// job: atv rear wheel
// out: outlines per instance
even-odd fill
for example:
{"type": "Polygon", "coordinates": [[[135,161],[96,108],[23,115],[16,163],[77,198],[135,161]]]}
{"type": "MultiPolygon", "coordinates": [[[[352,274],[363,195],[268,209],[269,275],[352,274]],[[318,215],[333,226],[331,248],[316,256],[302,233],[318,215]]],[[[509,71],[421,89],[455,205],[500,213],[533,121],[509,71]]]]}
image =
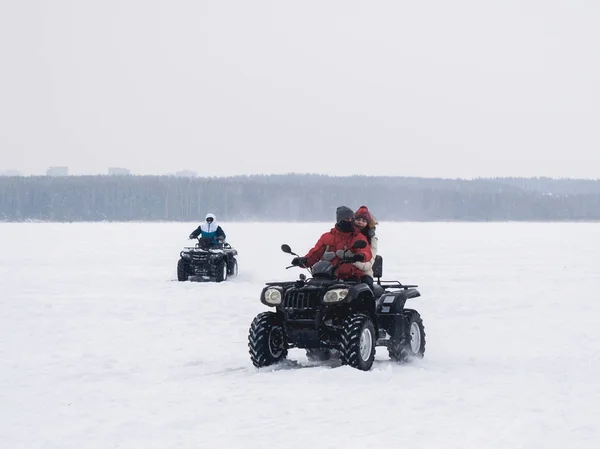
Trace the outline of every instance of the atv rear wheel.
{"type": "Polygon", "coordinates": [[[409,362],[415,359],[422,359],[424,356],[426,342],[425,337],[425,332],[423,322],[421,316],[417,311],[410,309],[406,309],[402,312],[406,321],[405,334],[394,338],[389,347],[388,345],[388,352],[391,359],[400,362],[409,362]]]}
{"type": "Polygon", "coordinates": [[[249,329],[248,344],[250,357],[254,366],[258,368],[268,366],[277,363],[286,358],[288,351],[286,337],[281,320],[276,313],[270,312],[263,312],[255,317],[249,329]]]}
{"type": "Polygon", "coordinates": [[[342,334],[340,350],[340,357],[342,365],[349,365],[360,370],[367,371],[372,367],[375,355],[375,334],[374,327],[369,317],[363,314],[354,314],[345,320],[342,334]]]}
{"type": "Polygon", "coordinates": [[[177,275],[178,281],[187,281],[189,275],[190,267],[188,262],[182,258],[180,258],[177,264],[177,275]]]}

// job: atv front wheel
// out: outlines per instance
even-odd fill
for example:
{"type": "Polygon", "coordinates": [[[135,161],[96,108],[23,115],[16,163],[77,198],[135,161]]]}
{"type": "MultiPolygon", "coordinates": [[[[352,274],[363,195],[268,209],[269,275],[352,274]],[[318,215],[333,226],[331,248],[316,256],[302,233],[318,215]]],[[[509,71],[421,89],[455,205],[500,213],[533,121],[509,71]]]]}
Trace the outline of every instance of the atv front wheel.
{"type": "Polygon", "coordinates": [[[258,368],[268,366],[279,362],[287,356],[287,343],[283,327],[280,319],[276,313],[270,312],[263,312],[256,316],[251,325],[249,331],[248,342],[249,352],[253,365],[258,368]]]}
{"type": "Polygon", "coordinates": [[[415,359],[424,357],[425,347],[426,343],[424,326],[421,316],[417,311],[410,309],[405,309],[403,313],[406,325],[405,330],[405,334],[398,337],[395,337],[388,348],[388,352],[391,359],[400,362],[409,362],[415,359]]]}
{"type": "Polygon", "coordinates": [[[228,269],[226,260],[222,259],[217,264],[215,268],[216,272],[215,273],[215,278],[216,282],[222,282],[226,280],[227,280],[228,274],[228,269]]]}
{"type": "Polygon", "coordinates": [[[234,277],[238,275],[238,264],[236,259],[233,259],[233,260],[230,265],[229,276],[230,276],[234,277]]]}
{"type": "Polygon", "coordinates": [[[180,258],[177,264],[177,275],[178,281],[187,281],[188,279],[190,269],[189,264],[186,260],[180,258]]]}
{"type": "Polygon", "coordinates": [[[342,365],[347,365],[367,372],[372,366],[375,355],[375,334],[374,327],[370,319],[365,314],[356,314],[349,317],[344,323],[342,334],[340,352],[340,357],[342,365]]]}

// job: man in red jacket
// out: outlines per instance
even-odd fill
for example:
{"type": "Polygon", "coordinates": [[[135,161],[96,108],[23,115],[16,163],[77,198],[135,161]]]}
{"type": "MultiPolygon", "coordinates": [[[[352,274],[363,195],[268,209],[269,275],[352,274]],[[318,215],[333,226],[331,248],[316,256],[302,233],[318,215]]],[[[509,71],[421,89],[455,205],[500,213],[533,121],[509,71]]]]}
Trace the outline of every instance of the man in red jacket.
{"type": "MultiPolygon", "coordinates": [[[[356,241],[361,240],[365,241],[367,244],[365,248],[352,249],[351,252],[355,254],[363,254],[365,262],[371,260],[372,256],[371,251],[366,238],[361,232],[354,227],[354,214],[353,210],[345,206],[339,206],[336,211],[336,224],[330,231],[323,234],[319,239],[315,246],[302,258],[296,257],[291,264],[307,267],[312,266],[321,259],[325,251],[335,253],[335,258],[329,261],[334,265],[338,263],[346,250],[349,250],[356,241]]],[[[355,279],[359,280],[363,276],[364,272],[356,267],[351,263],[346,263],[340,265],[337,269],[336,276],[341,279],[355,279]]]]}

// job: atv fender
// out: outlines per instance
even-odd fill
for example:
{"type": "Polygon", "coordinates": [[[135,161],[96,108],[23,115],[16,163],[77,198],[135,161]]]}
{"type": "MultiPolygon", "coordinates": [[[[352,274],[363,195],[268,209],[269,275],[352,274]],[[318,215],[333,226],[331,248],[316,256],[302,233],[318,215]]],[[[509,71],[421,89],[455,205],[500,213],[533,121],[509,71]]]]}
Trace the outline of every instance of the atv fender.
{"type": "Polygon", "coordinates": [[[363,313],[370,317],[373,322],[374,327],[377,329],[378,325],[376,318],[376,312],[374,296],[373,292],[367,284],[363,283],[359,283],[351,287],[344,301],[345,304],[352,304],[352,308],[356,311],[363,313]]]}
{"type": "Polygon", "coordinates": [[[411,298],[420,297],[419,291],[413,288],[409,288],[397,291],[389,291],[385,293],[377,300],[376,309],[376,313],[381,329],[385,331],[379,333],[381,344],[386,344],[395,336],[401,336],[405,331],[407,324],[404,307],[407,300],[411,298]]]}
{"type": "Polygon", "coordinates": [[[369,298],[373,298],[373,292],[367,284],[363,283],[359,283],[351,287],[346,298],[346,302],[349,302],[363,295],[367,295],[369,298]]]}
{"type": "Polygon", "coordinates": [[[420,296],[419,291],[413,288],[403,290],[386,292],[378,299],[376,308],[377,314],[393,314],[402,313],[405,304],[408,299],[418,297],[420,296]]]}

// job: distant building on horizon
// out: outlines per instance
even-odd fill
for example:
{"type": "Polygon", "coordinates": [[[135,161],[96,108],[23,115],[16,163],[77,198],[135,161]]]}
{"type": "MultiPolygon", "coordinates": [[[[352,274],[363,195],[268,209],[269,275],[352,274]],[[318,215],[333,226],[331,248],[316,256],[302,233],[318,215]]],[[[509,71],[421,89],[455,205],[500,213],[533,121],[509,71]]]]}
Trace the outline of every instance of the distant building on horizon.
{"type": "Polygon", "coordinates": [[[55,167],[49,167],[46,172],[47,177],[48,176],[55,176],[53,177],[60,176],[68,176],[68,167],[64,166],[57,166],[55,167]]]}
{"type": "Polygon", "coordinates": [[[180,177],[198,177],[197,172],[190,170],[183,170],[175,173],[175,176],[180,177]]]}
{"type": "Polygon", "coordinates": [[[131,174],[130,170],[126,168],[116,167],[108,167],[108,175],[129,175],[131,174]]]}
{"type": "Polygon", "coordinates": [[[14,176],[22,176],[20,172],[16,170],[9,169],[0,172],[0,176],[5,176],[9,177],[14,176]]]}

